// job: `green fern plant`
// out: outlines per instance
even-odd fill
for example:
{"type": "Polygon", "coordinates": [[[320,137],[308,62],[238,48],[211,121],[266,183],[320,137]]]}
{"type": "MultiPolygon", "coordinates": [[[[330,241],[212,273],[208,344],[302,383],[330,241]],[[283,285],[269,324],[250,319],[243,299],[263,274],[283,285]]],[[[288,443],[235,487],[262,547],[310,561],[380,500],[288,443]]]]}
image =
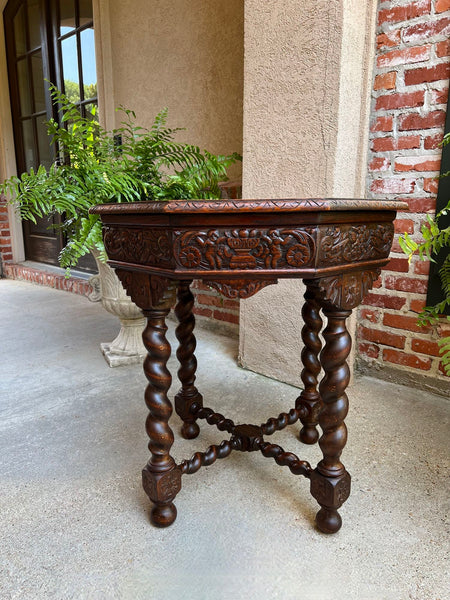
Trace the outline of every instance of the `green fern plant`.
{"type": "Polygon", "coordinates": [[[16,204],[21,218],[35,222],[37,218],[59,214],[63,219],[62,229],[67,241],[59,256],[60,265],[67,268],[74,267],[82,256],[94,249],[99,250],[101,259],[106,260],[99,217],[89,214],[89,209],[97,204],[155,200],[220,198],[218,183],[227,179],[227,168],[242,158],[236,153],[228,156],[214,155],[195,146],[174,141],[174,137],[180,129],[167,128],[167,109],[163,109],[156,117],[150,130],[137,126],[135,112],[121,107],[124,119],[119,128],[107,132],[96,120],[82,117],[77,107],[53,86],[51,91],[53,100],[60,107],[61,125],[52,119],[47,124],[47,131],[55,148],[56,159],[48,169],[41,165],[36,169],[10,178],[0,185],[0,193],[6,194],[16,204]]]}
{"type": "MultiPolygon", "coordinates": [[[[450,248],[450,227],[440,227],[440,220],[450,212],[450,200],[446,207],[433,217],[427,214],[427,222],[421,226],[421,233],[424,241],[420,243],[415,242],[406,232],[400,237],[399,243],[403,251],[408,255],[409,262],[416,253],[421,260],[429,260],[435,262],[433,257],[444,248],[450,248]]],[[[445,299],[435,305],[425,307],[418,317],[418,324],[423,326],[429,324],[433,325],[438,323],[446,308],[450,306],[450,255],[448,251],[439,270],[439,274],[445,299]]],[[[446,336],[438,341],[444,369],[446,374],[450,376],[450,336],[446,336]]],[[[443,145],[450,144],[450,133],[444,137],[443,145]]],[[[450,171],[443,174],[442,178],[450,175],[450,171]]],[[[446,319],[450,322],[450,315],[446,319]]]]}

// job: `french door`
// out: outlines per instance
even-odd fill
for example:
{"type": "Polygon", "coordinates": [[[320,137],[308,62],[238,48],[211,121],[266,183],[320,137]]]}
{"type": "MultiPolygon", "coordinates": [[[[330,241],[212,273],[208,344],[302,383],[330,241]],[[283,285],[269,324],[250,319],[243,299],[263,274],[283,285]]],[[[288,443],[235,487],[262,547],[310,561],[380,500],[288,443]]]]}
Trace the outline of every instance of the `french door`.
{"type": "MultiPolygon", "coordinates": [[[[53,83],[68,96],[70,100],[78,105],[83,116],[88,116],[97,102],[97,95],[92,5],[92,0],[9,0],[4,11],[5,34],[11,104],[18,174],[42,164],[47,167],[53,162],[54,154],[44,125],[48,119],[58,117],[49,92],[49,82],[53,83]]],[[[59,227],[59,218],[55,216],[47,219],[39,219],[37,225],[28,221],[23,223],[26,259],[54,265],[58,265],[58,255],[64,243],[64,237],[59,227]]],[[[90,271],[96,264],[90,259],[80,262],[79,268],[90,271]]]]}

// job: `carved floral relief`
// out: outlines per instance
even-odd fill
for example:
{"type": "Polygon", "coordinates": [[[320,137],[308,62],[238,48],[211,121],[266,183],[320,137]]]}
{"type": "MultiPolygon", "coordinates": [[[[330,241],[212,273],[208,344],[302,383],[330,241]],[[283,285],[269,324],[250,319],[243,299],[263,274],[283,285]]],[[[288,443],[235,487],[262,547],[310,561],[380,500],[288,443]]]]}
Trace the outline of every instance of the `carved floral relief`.
{"type": "Polygon", "coordinates": [[[359,305],[364,297],[372,287],[380,273],[380,269],[371,269],[368,270],[344,273],[318,279],[316,284],[319,288],[322,296],[326,302],[336,308],[346,310],[350,310],[359,305]]]}
{"type": "Polygon", "coordinates": [[[267,230],[253,229],[239,229],[227,230],[215,229],[199,231],[176,232],[176,249],[175,254],[177,262],[185,269],[202,270],[244,270],[293,269],[308,266],[313,260],[315,249],[315,244],[313,234],[314,228],[304,229],[271,229],[267,230]]]}
{"type": "Polygon", "coordinates": [[[104,226],[104,240],[105,248],[109,258],[112,260],[163,267],[168,267],[172,266],[172,246],[171,235],[167,230],[161,229],[151,229],[137,230],[130,228],[125,229],[116,227],[104,226]]]}
{"type": "Polygon", "coordinates": [[[385,258],[389,255],[394,233],[394,228],[391,222],[382,224],[346,225],[337,226],[333,225],[328,227],[321,233],[321,237],[319,255],[319,266],[343,264],[351,262],[358,262],[373,259],[385,258]]]}
{"type": "Polygon", "coordinates": [[[263,288],[269,285],[275,284],[278,282],[276,279],[259,281],[255,280],[235,279],[237,280],[215,281],[204,280],[205,282],[215,288],[218,292],[227,297],[233,299],[243,299],[251,297],[263,288]]]}
{"type": "Polygon", "coordinates": [[[158,308],[168,308],[174,305],[176,292],[177,282],[160,276],[121,269],[116,269],[116,273],[120,280],[127,294],[139,308],[143,309],[158,308]]]}

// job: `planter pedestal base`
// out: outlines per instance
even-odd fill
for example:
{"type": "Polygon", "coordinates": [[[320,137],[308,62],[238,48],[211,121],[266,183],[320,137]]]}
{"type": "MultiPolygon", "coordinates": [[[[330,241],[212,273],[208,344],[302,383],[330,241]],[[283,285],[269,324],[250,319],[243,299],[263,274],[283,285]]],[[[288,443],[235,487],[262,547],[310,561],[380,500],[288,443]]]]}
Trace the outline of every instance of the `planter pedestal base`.
{"type": "Polygon", "coordinates": [[[99,260],[98,252],[92,251],[100,274],[91,277],[90,282],[94,292],[88,298],[92,301],[101,301],[104,308],[120,320],[120,331],[113,341],[99,344],[101,351],[106,361],[110,367],[115,367],[139,363],[140,365],[147,354],[142,341],[142,334],[146,321],[139,307],[134,304],[123,288],[113,269],[99,260]]]}
{"type": "Polygon", "coordinates": [[[142,319],[120,319],[121,325],[121,329],[117,337],[110,343],[101,343],[100,348],[109,366],[113,367],[138,363],[141,364],[146,355],[146,352],[142,342],[142,333],[145,326],[145,320],[143,316],[142,319]]]}

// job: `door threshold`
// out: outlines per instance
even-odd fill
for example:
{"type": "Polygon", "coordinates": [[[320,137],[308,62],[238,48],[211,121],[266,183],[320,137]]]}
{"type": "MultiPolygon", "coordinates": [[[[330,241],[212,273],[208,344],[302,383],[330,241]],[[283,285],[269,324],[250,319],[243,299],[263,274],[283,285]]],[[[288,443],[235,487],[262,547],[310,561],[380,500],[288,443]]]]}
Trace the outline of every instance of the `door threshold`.
{"type": "Polygon", "coordinates": [[[74,293],[88,297],[92,295],[93,290],[91,285],[88,280],[93,275],[83,272],[71,270],[71,277],[66,277],[64,268],[31,261],[26,261],[19,263],[3,263],[3,276],[10,279],[25,281],[36,284],[54,288],[63,291],[74,293]]]}

